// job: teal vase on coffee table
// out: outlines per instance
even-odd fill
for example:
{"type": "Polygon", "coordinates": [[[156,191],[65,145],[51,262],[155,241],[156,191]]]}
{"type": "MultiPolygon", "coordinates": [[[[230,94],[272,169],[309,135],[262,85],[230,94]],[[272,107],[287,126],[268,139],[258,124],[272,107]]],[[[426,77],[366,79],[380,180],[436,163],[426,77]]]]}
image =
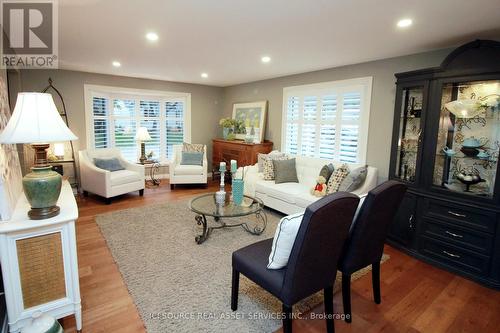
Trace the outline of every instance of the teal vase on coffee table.
{"type": "Polygon", "coordinates": [[[232,182],[232,188],[233,202],[237,205],[241,205],[243,200],[244,187],[244,183],[243,179],[233,179],[232,182]]]}

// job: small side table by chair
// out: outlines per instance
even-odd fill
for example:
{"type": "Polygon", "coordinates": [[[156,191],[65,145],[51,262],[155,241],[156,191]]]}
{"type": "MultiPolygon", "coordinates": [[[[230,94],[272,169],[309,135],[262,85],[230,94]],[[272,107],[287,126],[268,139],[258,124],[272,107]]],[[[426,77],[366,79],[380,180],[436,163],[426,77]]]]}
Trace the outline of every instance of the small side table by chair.
{"type": "Polygon", "coordinates": [[[146,185],[155,186],[159,186],[161,182],[161,181],[158,176],[158,173],[162,165],[159,161],[155,160],[147,160],[143,162],[138,162],[138,164],[144,165],[145,168],[148,173],[149,179],[146,179],[146,185]]]}

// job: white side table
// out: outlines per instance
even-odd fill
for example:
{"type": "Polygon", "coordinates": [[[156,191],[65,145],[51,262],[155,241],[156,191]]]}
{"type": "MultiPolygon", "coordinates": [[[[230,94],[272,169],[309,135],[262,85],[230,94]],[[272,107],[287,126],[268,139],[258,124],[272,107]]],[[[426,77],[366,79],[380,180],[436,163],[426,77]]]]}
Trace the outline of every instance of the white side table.
{"type": "Polygon", "coordinates": [[[9,332],[18,332],[30,322],[32,314],[37,311],[41,311],[58,319],[71,315],[75,315],[77,331],[81,331],[82,327],[81,301],[80,296],[75,227],[75,222],[78,217],[78,210],[71,186],[68,182],[64,180],[58,204],[60,211],[60,215],[44,220],[30,220],[27,215],[30,207],[24,195],[21,195],[11,219],[7,221],[0,222],[0,256],[8,315],[9,332]]]}

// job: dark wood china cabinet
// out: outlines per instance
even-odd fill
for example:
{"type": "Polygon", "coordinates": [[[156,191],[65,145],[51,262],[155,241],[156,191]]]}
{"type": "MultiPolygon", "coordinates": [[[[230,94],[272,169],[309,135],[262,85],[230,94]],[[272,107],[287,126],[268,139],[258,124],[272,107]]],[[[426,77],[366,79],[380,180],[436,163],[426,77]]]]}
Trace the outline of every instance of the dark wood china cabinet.
{"type": "Polygon", "coordinates": [[[412,255],[429,263],[459,274],[493,288],[500,289],[500,232],[499,228],[500,206],[499,154],[500,144],[500,43],[495,41],[477,40],[458,48],[448,55],[440,67],[396,74],[397,87],[390,169],[390,178],[404,182],[410,186],[390,231],[388,242],[412,255]]]}

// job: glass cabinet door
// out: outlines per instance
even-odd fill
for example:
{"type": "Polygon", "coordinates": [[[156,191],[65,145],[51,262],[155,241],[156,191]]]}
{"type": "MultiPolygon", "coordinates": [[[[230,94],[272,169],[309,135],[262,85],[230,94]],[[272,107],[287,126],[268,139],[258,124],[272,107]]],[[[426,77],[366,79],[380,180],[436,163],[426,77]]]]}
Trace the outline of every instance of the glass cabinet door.
{"type": "Polygon", "coordinates": [[[416,87],[409,87],[402,90],[400,115],[399,120],[399,129],[397,147],[396,165],[394,173],[396,178],[408,182],[414,183],[416,180],[417,160],[421,142],[422,126],[421,118],[423,113],[424,86],[418,86],[416,87]]]}
{"type": "Polygon", "coordinates": [[[433,184],[452,191],[485,197],[493,197],[500,145],[500,80],[481,81],[449,83],[442,85],[441,105],[435,162],[433,176],[433,184]]]}

